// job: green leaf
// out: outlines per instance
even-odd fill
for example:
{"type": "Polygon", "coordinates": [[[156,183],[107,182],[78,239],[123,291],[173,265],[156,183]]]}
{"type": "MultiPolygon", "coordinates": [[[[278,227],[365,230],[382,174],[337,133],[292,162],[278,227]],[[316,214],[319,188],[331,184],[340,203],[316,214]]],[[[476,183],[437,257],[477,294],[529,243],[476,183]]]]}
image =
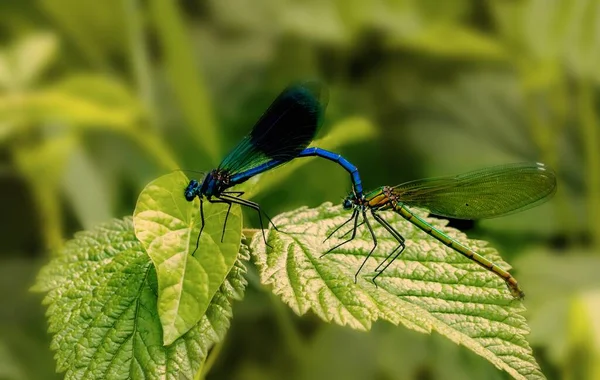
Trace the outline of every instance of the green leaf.
{"type": "Polygon", "coordinates": [[[290,4],[284,8],[279,17],[281,28],[288,34],[319,43],[338,46],[346,46],[350,41],[350,36],[349,31],[340,18],[340,13],[334,2],[320,1],[305,2],[290,4]]]}
{"type": "Polygon", "coordinates": [[[163,329],[164,344],[169,345],[198,323],[208,307],[214,295],[222,284],[235,262],[240,247],[242,220],[240,206],[232,207],[227,222],[228,227],[221,244],[221,236],[227,207],[221,204],[212,204],[204,202],[205,227],[200,239],[198,251],[194,252],[201,223],[198,198],[193,202],[187,202],[182,193],[190,181],[180,172],[174,172],[149,183],[139,196],[134,215],[135,232],[156,267],[158,282],[158,311],[163,329]]]}
{"type": "Polygon", "coordinates": [[[247,259],[247,253],[242,249],[240,257],[197,324],[184,335],[166,347],[161,339],[162,329],[157,313],[157,278],[153,265],[141,244],[135,237],[131,217],[123,220],[114,220],[91,231],[80,233],[64,247],[52,261],[41,270],[33,290],[47,293],[43,301],[48,307],[49,330],[52,334],[52,349],[56,351],[57,370],[65,373],[65,379],[109,378],[113,379],[146,378],[191,379],[198,371],[211,346],[222,339],[229,326],[231,315],[231,299],[240,299],[245,287],[244,266],[240,260],[247,259]]]}
{"type": "Polygon", "coordinates": [[[34,85],[36,81],[53,60],[57,50],[58,42],[54,34],[46,33],[38,33],[25,36],[19,40],[10,48],[0,53],[0,88],[16,91],[22,90],[34,85]]]}
{"type": "Polygon", "coordinates": [[[39,124],[46,122],[61,122],[71,125],[108,130],[122,133],[135,128],[140,119],[139,109],[124,107],[117,108],[113,105],[103,105],[93,100],[89,101],[81,94],[71,94],[61,90],[50,89],[43,91],[33,92],[23,96],[8,95],[0,97],[0,118],[9,122],[18,122],[22,125],[39,124]]]}
{"type": "Polygon", "coordinates": [[[132,114],[132,118],[137,113],[142,113],[142,107],[139,101],[128,87],[124,83],[117,80],[106,75],[81,73],[71,75],[62,80],[55,83],[50,87],[51,90],[80,99],[84,99],[90,102],[114,111],[118,110],[124,113],[128,112],[132,114]]]}
{"type": "MultiPolygon", "coordinates": [[[[376,265],[398,245],[382,226],[372,222],[379,244],[355,284],[354,274],[373,245],[369,232],[362,226],[354,241],[321,258],[322,253],[342,240],[334,238],[322,243],[328,233],[349,218],[349,213],[336,206],[326,204],[314,209],[304,208],[273,218],[280,231],[269,230],[268,241],[273,248],[266,247],[259,234],[255,235],[251,245],[259,267],[262,282],[272,286],[274,291],[298,314],[304,314],[310,310],[326,321],[367,331],[375,320],[382,319],[424,333],[436,331],[457,344],[461,344],[518,379],[544,378],[525,338],[530,329],[521,313],[525,310],[521,302],[513,299],[503,280],[432,238],[393,212],[381,212],[382,216],[407,239],[405,253],[378,278],[378,288],[371,281],[376,265]]],[[[445,227],[446,221],[426,217],[428,222],[500,265],[507,267],[496,251],[482,241],[468,240],[457,230],[445,227]]]]}
{"type": "Polygon", "coordinates": [[[486,36],[474,29],[468,28],[464,26],[451,24],[434,24],[416,33],[411,33],[404,35],[398,35],[390,37],[388,43],[391,47],[400,46],[404,46],[419,51],[444,57],[452,57],[464,59],[474,59],[505,60],[507,55],[502,46],[495,40],[486,36]]]}
{"type": "Polygon", "coordinates": [[[80,74],[71,76],[41,90],[29,92],[25,94],[8,94],[0,97],[0,119],[5,125],[0,131],[0,143],[19,131],[28,132],[30,128],[48,123],[62,123],[71,128],[73,132],[86,131],[90,129],[113,132],[132,140],[138,144],[165,168],[174,169],[178,166],[164,141],[160,139],[146,128],[149,115],[127,87],[117,81],[103,75],[80,74]]]}

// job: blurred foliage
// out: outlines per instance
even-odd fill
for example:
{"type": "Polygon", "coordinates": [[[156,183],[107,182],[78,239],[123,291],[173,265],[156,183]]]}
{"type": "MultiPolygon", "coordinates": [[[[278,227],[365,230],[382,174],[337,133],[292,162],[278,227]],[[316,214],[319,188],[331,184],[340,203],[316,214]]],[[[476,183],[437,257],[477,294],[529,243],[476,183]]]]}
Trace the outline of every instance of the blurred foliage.
{"type": "MultiPolygon", "coordinates": [[[[600,78],[599,2],[592,0],[524,1],[426,0],[325,0],[281,1],[203,0],[168,1],[109,0],[95,3],[72,0],[0,1],[0,168],[2,224],[0,342],[0,378],[49,378],[55,372],[39,300],[25,292],[38,264],[77,230],[87,229],[111,217],[131,215],[137,195],[148,181],[176,168],[208,171],[247,131],[273,97],[287,84],[297,79],[320,78],[329,84],[331,95],[323,137],[351,116],[378,129],[358,141],[350,136],[335,148],[360,168],[366,188],[428,176],[458,173],[493,164],[518,161],[542,161],[555,168],[559,176],[559,190],[553,202],[525,213],[482,223],[453,222],[471,237],[492,241],[504,258],[513,264],[526,292],[533,350],[548,378],[584,379],[597,377],[599,277],[595,275],[600,248],[600,140],[598,86],[600,78]]],[[[314,379],[335,377],[396,379],[423,378],[499,378],[496,369],[458,346],[377,323],[374,333],[362,334],[321,324],[314,318],[295,318],[253,279],[244,302],[234,305],[233,327],[209,378],[263,379],[297,377],[314,379]]],[[[293,172],[285,167],[263,178],[269,181],[254,198],[272,215],[303,205],[314,206],[328,200],[336,202],[349,188],[347,173],[313,158],[293,172]]]]}

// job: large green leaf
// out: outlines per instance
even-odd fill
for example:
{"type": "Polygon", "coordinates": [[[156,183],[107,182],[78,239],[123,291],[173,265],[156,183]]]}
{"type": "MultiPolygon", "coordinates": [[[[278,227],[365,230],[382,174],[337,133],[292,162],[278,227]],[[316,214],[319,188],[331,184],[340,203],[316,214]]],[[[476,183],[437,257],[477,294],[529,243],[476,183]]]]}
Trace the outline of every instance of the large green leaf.
{"type": "Polygon", "coordinates": [[[58,43],[56,36],[50,33],[38,33],[25,36],[17,41],[11,47],[0,52],[0,88],[10,91],[21,91],[35,84],[36,81],[49,66],[56,54],[58,43]]]}
{"type": "Polygon", "coordinates": [[[227,230],[221,243],[221,237],[227,207],[221,204],[212,205],[208,202],[204,202],[205,227],[200,239],[198,251],[194,252],[201,223],[198,198],[193,202],[186,202],[183,192],[189,181],[182,172],[174,172],[149,183],[139,196],[134,215],[135,233],[153,261],[158,276],[158,311],[163,329],[164,344],[169,345],[198,323],[206,311],[214,295],[220,287],[234,264],[240,247],[242,219],[239,206],[232,207],[227,222],[227,230]]]}
{"type": "Polygon", "coordinates": [[[28,92],[24,94],[7,94],[0,97],[0,120],[13,126],[11,132],[28,132],[31,126],[38,126],[47,123],[61,123],[83,129],[91,128],[129,134],[142,133],[139,127],[143,114],[141,107],[128,91],[118,82],[102,76],[92,75],[75,75],[42,90],[28,92]]]}
{"type": "Polygon", "coordinates": [[[7,94],[0,97],[0,121],[3,125],[0,129],[0,143],[8,141],[12,134],[30,132],[31,128],[41,126],[46,123],[66,125],[71,133],[92,129],[116,133],[134,141],[157,160],[164,168],[173,169],[178,167],[164,141],[147,129],[148,113],[127,87],[120,82],[102,75],[86,74],[78,74],[67,77],[42,90],[32,91],[22,94],[7,94]]]}
{"type": "MultiPolygon", "coordinates": [[[[75,239],[68,242],[55,258],[40,271],[34,290],[46,293],[44,302],[48,307],[49,330],[52,334],[52,349],[56,351],[57,370],[65,373],[65,379],[109,378],[114,379],[143,378],[150,379],[191,379],[197,373],[211,346],[222,339],[229,326],[231,315],[231,299],[241,299],[245,286],[244,265],[238,260],[207,308],[199,317],[199,322],[185,334],[167,347],[163,345],[161,324],[157,314],[157,297],[158,287],[155,269],[141,244],[135,237],[131,217],[124,220],[114,220],[91,231],[78,234],[75,239]]],[[[247,259],[247,253],[242,253],[239,259],[247,259]]]]}
{"type": "MultiPolygon", "coordinates": [[[[321,258],[322,253],[342,240],[334,237],[324,245],[323,240],[334,227],[344,222],[350,216],[340,208],[326,204],[314,209],[304,208],[273,218],[281,233],[270,229],[267,240],[273,248],[266,247],[259,233],[252,241],[252,246],[260,271],[262,282],[272,286],[274,291],[299,315],[311,310],[323,320],[367,331],[375,320],[382,319],[424,333],[436,331],[452,341],[468,348],[518,379],[544,378],[524,336],[530,332],[522,313],[524,308],[520,301],[514,300],[501,279],[433,239],[394,213],[381,213],[383,217],[407,239],[405,253],[378,278],[378,288],[371,281],[376,266],[397,244],[383,227],[372,222],[379,244],[355,284],[353,276],[373,245],[369,232],[362,227],[354,241],[321,258]]],[[[502,266],[506,266],[496,251],[482,241],[468,240],[459,231],[445,226],[446,222],[439,219],[425,218],[433,225],[502,266]]]]}

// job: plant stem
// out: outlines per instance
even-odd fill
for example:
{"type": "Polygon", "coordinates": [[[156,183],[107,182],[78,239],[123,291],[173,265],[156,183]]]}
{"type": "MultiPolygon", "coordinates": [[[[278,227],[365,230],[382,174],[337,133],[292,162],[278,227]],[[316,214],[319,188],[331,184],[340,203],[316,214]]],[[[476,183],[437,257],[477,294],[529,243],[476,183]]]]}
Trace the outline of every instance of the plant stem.
{"type": "MultiPolygon", "coordinates": [[[[259,275],[256,271],[256,267],[250,264],[246,277],[250,285],[267,293],[269,296],[276,320],[284,338],[288,345],[294,361],[298,362],[302,359],[304,350],[304,344],[300,335],[295,327],[291,317],[289,309],[285,306],[279,298],[269,290],[265,291],[265,287],[260,282],[259,275]]],[[[253,230],[256,232],[261,230],[253,230]]]]}
{"type": "Polygon", "coordinates": [[[203,380],[209,372],[215,363],[219,356],[221,352],[224,345],[224,339],[214,345],[208,356],[202,364],[199,370],[196,375],[195,380],[203,380]]]}
{"type": "Polygon", "coordinates": [[[600,145],[599,132],[598,134],[599,124],[595,109],[595,95],[593,86],[589,83],[582,80],[579,84],[579,114],[581,118],[581,128],[582,140],[584,145],[585,165],[585,171],[584,176],[587,186],[587,218],[592,240],[592,248],[597,252],[600,245],[600,225],[596,220],[597,215],[600,215],[600,152],[598,148],[600,145]]]}
{"type": "Polygon", "coordinates": [[[157,115],[151,77],[150,70],[149,60],[147,52],[147,45],[144,36],[144,27],[140,15],[140,0],[125,0],[124,5],[126,19],[130,21],[127,23],[128,27],[131,65],[131,70],[136,80],[139,95],[143,101],[146,110],[149,114],[152,127],[156,127],[157,123],[157,115]]]}
{"type": "Polygon", "coordinates": [[[295,362],[298,362],[302,360],[304,349],[304,345],[300,335],[294,325],[290,315],[290,311],[286,308],[278,297],[271,292],[268,292],[278,324],[287,343],[295,362]]]}

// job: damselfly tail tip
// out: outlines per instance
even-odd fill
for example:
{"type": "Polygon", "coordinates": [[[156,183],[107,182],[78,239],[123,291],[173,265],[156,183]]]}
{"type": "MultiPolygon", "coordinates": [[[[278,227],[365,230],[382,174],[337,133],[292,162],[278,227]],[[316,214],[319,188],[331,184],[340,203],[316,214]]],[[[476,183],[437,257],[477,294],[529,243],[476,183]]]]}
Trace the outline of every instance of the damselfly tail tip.
{"type": "Polygon", "coordinates": [[[518,290],[518,292],[514,293],[513,294],[514,297],[520,300],[523,300],[525,298],[525,294],[522,290],[518,290]]]}
{"type": "Polygon", "coordinates": [[[522,300],[523,300],[525,296],[525,293],[520,289],[518,285],[508,284],[507,285],[512,295],[515,299],[522,300]]]}

